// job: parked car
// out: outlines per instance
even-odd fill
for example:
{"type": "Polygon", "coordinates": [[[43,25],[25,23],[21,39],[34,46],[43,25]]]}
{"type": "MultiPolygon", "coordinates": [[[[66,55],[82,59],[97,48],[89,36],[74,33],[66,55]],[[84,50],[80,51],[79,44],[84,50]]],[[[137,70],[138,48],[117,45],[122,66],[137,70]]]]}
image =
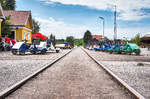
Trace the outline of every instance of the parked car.
{"type": "Polygon", "coordinates": [[[49,44],[47,42],[47,46],[51,46],[47,48],[48,51],[52,51],[58,53],[60,52],[60,48],[56,47],[55,48],[52,42],[49,44]]]}

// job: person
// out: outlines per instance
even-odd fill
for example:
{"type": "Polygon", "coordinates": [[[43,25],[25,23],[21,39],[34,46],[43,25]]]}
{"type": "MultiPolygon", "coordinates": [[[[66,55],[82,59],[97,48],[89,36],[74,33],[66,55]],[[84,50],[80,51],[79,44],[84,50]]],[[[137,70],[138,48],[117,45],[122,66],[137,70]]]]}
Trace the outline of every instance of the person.
{"type": "Polygon", "coordinates": [[[9,39],[6,35],[5,39],[5,43],[9,43],[7,44],[11,45],[11,42],[10,37],[9,39]]]}
{"type": "Polygon", "coordinates": [[[12,39],[11,41],[13,46],[14,45],[16,44],[16,41],[12,39]]]}
{"type": "Polygon", "coordinates": [[[5,38],[5,39],[4,45],[5,51],[10,51],[11,47],[11,42],[10,37],[9,39],[7,35],[5,38]]]}

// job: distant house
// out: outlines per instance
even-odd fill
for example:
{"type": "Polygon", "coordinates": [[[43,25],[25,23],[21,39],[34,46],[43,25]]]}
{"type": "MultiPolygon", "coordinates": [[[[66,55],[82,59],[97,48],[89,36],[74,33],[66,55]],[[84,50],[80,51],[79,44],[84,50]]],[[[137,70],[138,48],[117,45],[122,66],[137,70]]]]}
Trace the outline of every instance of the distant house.
{"type": "Polygon", "coordinates": [[[92,35],[92,41],[93,45],[98,45],[101,40],[102,42],[103,36],[101,35],[92,35]]]}
{"type": "Polygon", "coordinates": [[[92,42],[90,44],[91,49],[92,48],[98,46],[99,46],[100,41],[102,41],[103,37],[102,35],[92,35],[92,42]]]}
{"type": "Polygon", "coordinates": [[[95,39],[99,41],[100,41],[104,38],[103,37],[102,35],[92,35],[92,39],[94,40],[95,39]]]}
{"type": "Polygon", "coordinates": [[[11,38],[17,41],[27,40],[29,44],[30,43],[32,42],[32,31],[33,27],[32,20],[31,11],[17,11],[7,10],[9,11],[4,11],[4,15],[6,16],[10,16],[8,15],[12,16],[10,18],[10,22],[13,23],[9,26],[12,28],[11,35],[10,33],[11,38]]]}
{"type": "Polygon", "coordinates": [[[2,28],[1,30],[1,24],[3,20],[4,19],[5,19],[4,13],[2,7],[0,3],[0,35],[1,37],[1,32],[2,28]]]}
{"type": "Polygon", "coordinates": [[[150,34],[147,34],[142,37],[141,38],[142,45],[143,47],[147,47],[150,48],[150,34]]]}

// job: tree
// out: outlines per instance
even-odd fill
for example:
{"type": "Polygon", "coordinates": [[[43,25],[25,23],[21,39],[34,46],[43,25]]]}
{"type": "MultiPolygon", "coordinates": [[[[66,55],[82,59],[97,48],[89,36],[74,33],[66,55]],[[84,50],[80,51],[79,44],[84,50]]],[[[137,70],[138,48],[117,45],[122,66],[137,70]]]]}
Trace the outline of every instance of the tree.
{"type": "Polygon", "coordinates": [[[110,40],[106,37],[104,37],[104,41],[108,41],[110,40]]]}
{"type": "Polygon", "coordinates": [[[16,1],[14,0],[0,0],[2,6],[4,10],[15,10],[16,6],[16,1]]]}
{"type": "Polygon", "coordinates": [[[140,34],[137,34],[135,38],[135,42],[139,47],[141,43],[140,34]]]}
{"type": "Polygon", "coordinates": [[[33,28],[34,27],[32,31],[32,34],[38,33],[40,30],[40,26],[39,22],[34,19],[32,20],[33,24],[33,28]]]}
{"type": "Polygon", "coordinates": [[[62,44],[66,41],[63,39],[56,39],[56,43],[58,44],[62,44]]]}
{"type": "Polygon", "coordinates": [[[5,1],[6,0],[0,0],[1,5],[4,10],[6,6],[5,1]]]}
{"type": "Polygon", "coordinates": [[[73,36],[69,36],[66,38],[66,42],[67,42],[73,46],[74,46],[74,37],[73,36]]]}
{"type": "Polygon", "coordinates": [[[3,18],[2,25],[2,36],[5,36],[6,34],[8,37],[11,32],[11,27],[10,29],[11,22],[9,21],[11,16],[7,16],[4,20],[3,18]]]}
{"type": "Polygon", "coordinates": [[[88,29],[85,33],[83,38],[84,44],[85,45],[89,44],[92,40],[92,36],[90,31],[88,29]]]}
{"type": "Polygon", "coordinates": [[[55,46],[56,42],[56,39],[54,35],[52,33],[50,36],[50,39],[54,46],[55,46]]]}
{"type": "Polygon", "coordinates": [[[141,45],[141,41],[140,34],[137,34],[136,37],[130,40],[131,43],[136,43],[139,47],[141,45]]]}
{"type": "Polygon", "coordinates": [[[82,46],[83,44],[83,39],[82,38],[80,39],[76,39],[74,40],[74,44],[77,46],[82,46]]]}
{"type": "MultiPolygon", "coordinates": [[[[3,19],[2,24],[2,36],[8,35],[8,37],[11,32],[11,30],[10,26],[11,22],[9,21],[11,16],[7,16],[6,19],[3,19]]],[[[1,5],[4,10],[15,10],[16,6],[16,1],[14,0],[0,0],[1,5]]]]}

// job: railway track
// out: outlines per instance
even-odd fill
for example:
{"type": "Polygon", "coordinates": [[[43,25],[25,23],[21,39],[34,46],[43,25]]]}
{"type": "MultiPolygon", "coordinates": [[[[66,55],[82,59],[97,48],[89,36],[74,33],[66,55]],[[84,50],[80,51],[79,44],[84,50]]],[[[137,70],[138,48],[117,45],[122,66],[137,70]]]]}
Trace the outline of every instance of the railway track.
{"type": "Polygon", "coordinates": [[[50,99],[70,99],[73,97],[77,97],[74,99],[86,99],[90,97],[90,98],[95,99],[105,98],[106,99],[122,99],[120,98],[127,99],[133,98],[141,99],[145,99],[145,98],[124,82],[109,70],[103,65],[96,60],[96,59],[91,56],[82,48],[82,50],[78,48],[76,50],[71,53],[70,54],[71,51],[58,59],[57,59],[51,64],[39,70],[13,86],[6,90],[1,93],[0,94],[0,99],[4,99],[6,97],[10,95],[11,96],[7,98],[14,99],[16,99],[16,97],[22,99],[21,97],[31,98],[32,97],[41,99],[49,98],[50,99]],[[122,90],[122,88],[118,87],[118,83],[119,84],[125,88],[125,90],[122,90]],[[132,96],[132,97],[125,92],[126,89],[132,96]],[[112,81],[112,77],[116,82],[112,81]],[[21,95],[17,96],[17,95],[21,93],[21,95]],[[38,96],[37,93],[41,93],[38,96]],[[36,87],[40,87],[35,89],[34,88],[36,87]],[[53,68],[49,68],[47,67],[52,67],[53,68]],[[26,93],[24,92],[28,92],[28,94],[26,93]],[[32,96],[30,97],[26,97],[28,96],[32,96]],[[67,57],[63,57],[66,56],[67,54],[67,57]],[[101,68],[97,67],[100,66],[101,68]],[[37,74],[42,73],[39,75],[37,74]],[[38,76],[35,78],[33,77],[38,76]],[[35,91],[34,93],[33,90],[35,91]]]}
{"type": "Polygon", "coordinates": [[[133,96],[137,99],[145,99],[143,96],[131,87],[121,79],[111,71],[104,65],[97,60],[89,54],[86,50],[82,48],[83,51],[93,60],[102,68],[116,81],[124,88],[126,89],[124,90],[126,90],[133,96]]]}
{"type": "Polygon", "coordinates": [[[0,99],[5,99],[5,97],[6,97],[18,89],[27,82],[38,75],[39,74],[45,70],[50,67],[64,57],[69,54],[72,50],[69,51],[69,52],[60,57],[56,59],[50,64],[43,67],[38,70],[25,78],[17,83],[13,85],[1,92],[0,93],[0,99]]]}

